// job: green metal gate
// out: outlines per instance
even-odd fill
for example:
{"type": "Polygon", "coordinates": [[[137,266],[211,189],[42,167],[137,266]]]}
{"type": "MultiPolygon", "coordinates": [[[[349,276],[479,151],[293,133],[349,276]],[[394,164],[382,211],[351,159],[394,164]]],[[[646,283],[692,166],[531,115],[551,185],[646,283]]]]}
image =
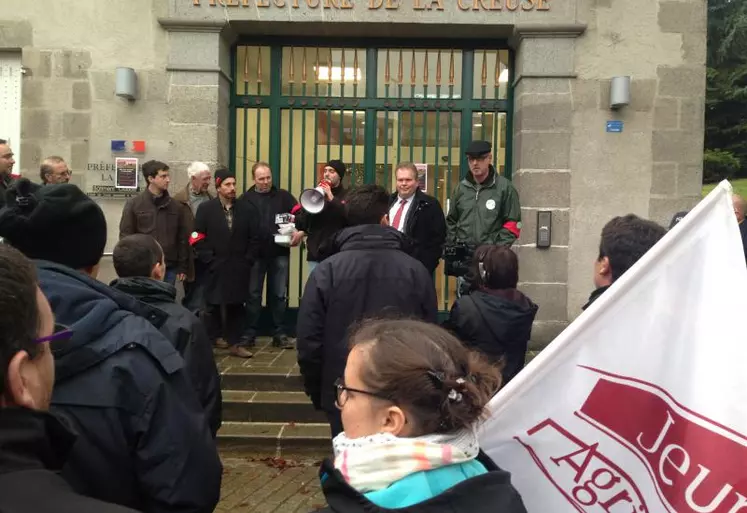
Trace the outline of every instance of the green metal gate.
{"type": "MultiPolygon", "coordinates": [[[[495,168],[510,178],[511,154],[512,55],[505,45],[476,49],[470,46],[445,47],[423,41],[406,46],[346,41],[346,47],[319,44],[319,40],[284,40],[260,45],[238,44],[233,55],[232,127],[231,160],[235,166],[240,190],[252,185],[251,168],[256,161],[266,161],[271,165],[275,185],[290,191],[297,197],[303,189],[316,186],[326,161],[340,158],[348,167],[345,186],[376,183],[394,191],[396,163],[406,161],[422,164],[421,188],[439,199],[446,212],[450,195],[468,169],[463,150],[473,138],[492,141],[495,168]]],[[[290,308],[297,308],[308,272],[303,249],[291,251],[290,308]]],[[[441,266],[435,276],[440,309],[447,310],[455,296],[455,279],[444,276],[441,266]]]]}

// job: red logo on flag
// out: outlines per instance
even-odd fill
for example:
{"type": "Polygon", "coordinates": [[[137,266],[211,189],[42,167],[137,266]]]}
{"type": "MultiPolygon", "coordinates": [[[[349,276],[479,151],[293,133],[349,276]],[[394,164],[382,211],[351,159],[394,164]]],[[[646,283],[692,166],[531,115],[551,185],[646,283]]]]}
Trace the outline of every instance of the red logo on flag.
{"type": "Polygon", "coordinates": [[[575,415],[632,452],[642,463],[662,505],[654,510],[649,509],[640,491],[643,472],[638,472],[635,481],[631,476],[634,470],[622,468],[600,451],[600,438],[589,444],[552,419],[547,419],[527,431],[524,438],[514,437],[530,454],[537,466],[577,511],[631,512],[668,511],[672,513],[735,513],[747,511],[747,438],[730,428],[719,424],[684,407],[665,390],[653,384],[581,366],[601,375],[582,406],[575,415]]]}

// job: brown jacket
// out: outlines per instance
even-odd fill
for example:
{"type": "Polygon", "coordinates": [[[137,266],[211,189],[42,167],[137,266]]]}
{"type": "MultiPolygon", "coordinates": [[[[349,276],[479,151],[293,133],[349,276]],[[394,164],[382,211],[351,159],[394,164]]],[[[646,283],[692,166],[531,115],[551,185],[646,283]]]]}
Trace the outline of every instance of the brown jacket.
{"type": "Polygon", "coordinates": [[[190,250],[188,240],[189,234],[187,218],[181,204],[170,197],[167,193],[159,198],[155,198],[147,189],[140,194],[128,200],[124,208],[120,224],[120,238],[137,233],[152,235],[163,248],[167,267],[176,269],[177,273],[187,273],[188,267],[190,250]]]}
{"type": "MultiPolygon", "coordinates": [[[[186,222],[187,232],[190,235],[194,230],[194,226],[195,218],[189,203],[189,191],[190,185],[188,185],[173,196],[173,200],[180,203],[184,210],[184,214],[186,222]]],[[[195,280],[195,274],[194,251],[190,248],[188,255],[188,268],[186,281],[191,282],[195,280]]],[[[213,199],[213,196],[209,191],[205,193],[209,199],[213,199]]]]}

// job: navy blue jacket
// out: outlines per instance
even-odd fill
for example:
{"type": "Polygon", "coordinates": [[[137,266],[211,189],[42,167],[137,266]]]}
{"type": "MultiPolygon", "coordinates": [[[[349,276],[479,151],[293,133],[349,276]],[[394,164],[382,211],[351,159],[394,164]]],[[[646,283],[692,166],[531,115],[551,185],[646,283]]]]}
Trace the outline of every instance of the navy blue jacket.
{"type": "Polygon", "coordinates": [[[212,512],[219,499],[222,468],[206,419],[184,368],[184,361],[171,343],[157,330],[166,319],[166,314],[79,272],[53,263],[41,261],[37,264],[41,288],[50,302],[58,323],[69,326],[74,332],[73,338],[51,347],[55,358],[56,379],[52,401],[52,411],[67,418],[78,435],[62,474],[78,493],[146,512],[212,512]]]}
{"type": "Polygon", "coordinates": [[[392,315],[409,317],[435,323],[437,319],[437,299],[432,278],[424,266],[404,251],[407,245],[405,237],[394,228],[377,225],[361,225],[343,229],[337,234],[335,245],[340,251],[321,262],[309,276],[300,305],[297,328],[298,360],[306,391],[315,406],[328,412],[336,412],[334,382],[343,376],[348,353],[348,330],[350,326],[366,318],[392,315]]]}

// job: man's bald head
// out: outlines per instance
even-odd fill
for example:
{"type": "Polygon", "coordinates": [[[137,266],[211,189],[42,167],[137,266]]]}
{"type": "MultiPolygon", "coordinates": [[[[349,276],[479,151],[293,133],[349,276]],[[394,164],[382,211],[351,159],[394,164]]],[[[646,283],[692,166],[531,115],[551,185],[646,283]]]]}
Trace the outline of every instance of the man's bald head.
{"type": "Polygon", "coordinates": [[[732,199],[733,206],[735,215],[737,219],[738,223],[741,223],[745,219],[745,215],[747,212],[747,201],[741,196],[737,194],[733,194],[732,199]]]}

